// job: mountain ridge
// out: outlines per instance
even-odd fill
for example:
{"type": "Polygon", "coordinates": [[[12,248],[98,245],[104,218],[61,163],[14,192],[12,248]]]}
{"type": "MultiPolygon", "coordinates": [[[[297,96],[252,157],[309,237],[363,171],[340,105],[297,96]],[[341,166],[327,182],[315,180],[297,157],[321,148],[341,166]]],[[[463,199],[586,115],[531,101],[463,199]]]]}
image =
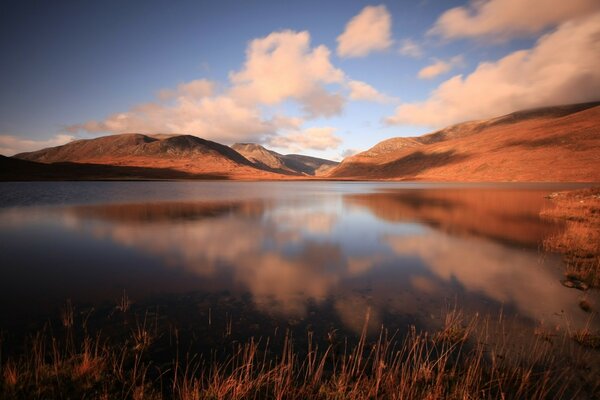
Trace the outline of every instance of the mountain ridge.
{"type": "Polygon", "coordinates": [[[338,164],[337,162],[320,158],[296,154],[281,154],[274,151],[270,150],[259,144],[253,143],[236,143],[230,147],[237,151],[260,168],[266,168],[272,171],[288,175],[305,175],[318,176],[323,174],[338,164]]]}
{"type": "Polygon", "coordinates": [[[7,180],[17,177],[23,178],[58,179],[61,175],[69,179],[77,179],[77,166],[85,165],[82,176],[102,180],[105,173],[108,179],[230,179],[291,179],[378,180],[481,181],[549,181],[600,182],[600,101],[523,110],[486,120],[462,122],[421,136],[389,138],[362,152],[346,158],[340,163],[315,157],[293,154],[283,155],[254,143],[237,143],[231,147],[191,135],[130,133],[78,140],[62,145],[2,158],[2,165],[15,171],[4,171],[0,179],[7,180]],[[27,161],[34,164],[14,162],[9,160],[27,161]]]}
{"type": "Polygon", "coordinates": [[[487,120],[462,122],[418,137],[391,138],[378,143],[370,149],[345,159],[326,176],[333,179],[431,180],[446,181],[575,181],[600,182],[600,101],[523,110],[487,120]]]}
{"type": "Polygon", "coordinates": [[[212,175],[219,176],[273,178],[277,176],[269,172],[257,169],[254,164],[234,150],[227,146],[190,135],[147,135],[135,133],[112,135],[91,139],[84,139],[71,142],[63,145],[15,155],[14,158],[23,160],[49,164],[60,163],[73,163],[167,169],[193,175],[212,175]]]}

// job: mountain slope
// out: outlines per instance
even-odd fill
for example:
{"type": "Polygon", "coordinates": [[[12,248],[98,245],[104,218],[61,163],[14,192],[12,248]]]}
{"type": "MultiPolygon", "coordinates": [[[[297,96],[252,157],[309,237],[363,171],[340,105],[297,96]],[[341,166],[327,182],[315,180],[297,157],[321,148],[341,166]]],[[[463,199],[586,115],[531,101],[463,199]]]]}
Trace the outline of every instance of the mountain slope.
{"type": "Polygon", "coordinates": [[[189,135],[158,135],[122,134],[102,137],[94,139],[75,141],[62,146],[49,148],[33,152],[17,154],[14,158],[42,163],[74,163],[164,169],[195,175],[215,175],[228,177],[269,178],[276,177],[275,174],[257,169],[252,163],[234,150],[221,144],[189,135]]]}
{"type": "Polygon", "coordinates": [[[167,168],[123,166],[92,164],[72,163],[66,162],[47,164],[7,157],[0,155],[0,181],[53,181],[76,180],[151,180],[174,179],[228,179],[227,175],[190,173],[167,168]]]}
{"type": "Polygon", "coordinates": [[[279,173],[290,175],[321,175],[338,164],[337,162],[314,157],[292,154],[284,155],[267,149],[260,145],[251,143],[236,143],[231,147],[252,162],[259,168],[268,170],[279,173]]]}
{"type": "Polygon", "coordinates": [[[600,102],[543,108],[517,112],[489,120],[461,123],[420,137],[387,139],[364,152],[347,158],[327,175],[331,178],[461,181],[600,181],[600,102]]]}

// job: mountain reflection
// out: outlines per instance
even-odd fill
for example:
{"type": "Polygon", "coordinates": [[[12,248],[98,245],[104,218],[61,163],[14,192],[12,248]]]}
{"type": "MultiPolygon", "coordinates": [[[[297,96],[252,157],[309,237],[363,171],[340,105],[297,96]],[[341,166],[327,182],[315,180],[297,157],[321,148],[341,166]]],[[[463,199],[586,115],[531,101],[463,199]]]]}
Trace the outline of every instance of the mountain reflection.
{"type": "Polygon", "coordinates": [[[410,315],[419,320],[425,320],[432,314],[438,314],[444,303],[460,293],[475,311],[480,301],[513,307],[526,318],[563,323],[561,309],[569,315],[569,323],[579,326],[586,324],[587,317],[577,306],[579,294],[560,285],[558,278],[558,258],[541,256],[536,250],[515,248],[512,244],[534,248],[544,237],[560,228],[540,221],[537,214],[544,200],[540,193],[529,191],[472,191],[412,190],[404,192],[385,192],[344,196],[338,203],[300,202],[292,205],[256,201],[209,203],[194,202],[84,206],[67,208],[64,215],[71,228],[87,230],[96,238],[108,238],[118,244],[160,259],[169,268],[181,270],[200,278],[199,290],[227,289],[241,294],[249,293],[257,309],[269,315],[291,318],[306,318],[308,303],[331,307],[347,328],[359,332],[366,309],[371,308],[371,323],[376,328],[387,315],[410,315]],[[406,223],[424,223],[430,227],[414,232],[406,229],[406,223]],[[378,240],[367,245],[360,238],[368,233],[378,240]],[[366,220],[363,210],[368,210],[372,217],[366,220]]]}
{"type": "Polygon", "coordinates": [[[453,188],[451,189],[394,190],[370,194],[347,195],[344,199],[347,204],[366,208],[379,218],[387,221],[396,222],[418,221],[453,235],[463,235],[481,236],[496,240],[537,248],[543,239],[561,229],[560,225],[554,225],[546,221],[541,221],[538,214],[546,201],[544,197],[548,191],[489,188],[453,188]]]}

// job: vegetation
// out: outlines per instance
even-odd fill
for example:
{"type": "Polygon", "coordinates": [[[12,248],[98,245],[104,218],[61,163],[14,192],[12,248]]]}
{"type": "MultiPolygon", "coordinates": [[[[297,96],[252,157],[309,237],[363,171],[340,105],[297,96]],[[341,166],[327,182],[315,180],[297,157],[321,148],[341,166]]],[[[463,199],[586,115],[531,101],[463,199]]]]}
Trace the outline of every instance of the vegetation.
{"type": "MultiPolygon", "coordinates": [[[[442,328],[422,331],[410,326],[407,333],[391,332],[383,327],[375,335],[369,332],[369,313],[359,337],[340,337],[335,330],[317,333],[307,328],[302,339],[288,331],[276,331],[268,337],[250,337],[240,342],[233,335],[230,315],[217,324],[209,307],[207,330],[184,335],[156,312],[132,304],[124,293],[105,321],[90,318],[92,312],[77,312],[70,302],[66,303],[56,323],[50,324],[28,337],[18,346],[0,337],[0,399],[11,399],[253,399],[557,399],[600,398],[600,383],[597,379],[600,368],[600,334],[589,329],[559,331],[540,326],[530,331],[513,326],[502,318],[465,317],[460,310],[450,310],[444,315],[442,328]],[[209,341],[208,333],[221,339],[209,341]]],[[[569,268],[565,285],[584,290],[600,285],[600,188],[550,195],[555,205],[542,211],[542,216],[564,221],[565,230],[543,242],[545,249],[563,252],[569,268]]],[[[579,306],[593,318],[597,316],[585,299],[579,306]]]]}
{"type": "MultiPolygon", "coordinates": [[[[290,332],[260,339],[251,338],[243,343],[232,341],[203,355],[188,351],[181,353],[183,346],[176,330],[163,330],[148,312],[142,320],[131,310],[129,300],[123,299],[114,311],[123,317],[123,327],[127,334],[114,336],[88,333],[87,317],[76,313],[68,302],[62,314],[60,333],[52,334],[49,327],[29,338],[22,352],[0,360],[0,399],[84,398],[89,399],[303,399],[307,398],[322,399],[504,399],[587,398],[600,395],[599,382],[576,375],[577,368],[586,365],[586,356],[591,350],[539,328],[518,340],[519,334],[506,334],[510,327],[505,321],[475,318],[467,321],[458,310],[452,310],[447,313],[443,327],[436,332],[417,331],[413,326],[403,339],[382,328],[377,336],[368,335],[368,314],[361,334],[353,343],[351,338],[338,339],[335,331],[329,332],[324,345],[315,339],[315,333],[308,331],[307,348],[298,349],[290,332]],[[568,358],[560,356],[555,347],[566,347],[568,358]],[[166,361],[158,355],[162,350],[171,356],[166,361]],[[166,350],[160,347],[169,342],[166,350]]],[[[225,339],[231,334],[229,326],[221,334],[225,339]]],[[[588,340],[582,335],[575,340],[588,340]]]]}
{"type": "Polygon", "coordinates": [[[567,267],[565,285],[585,290],[590,286],[600,288],[600,187],[582,190],[554,193],[549,196],[553,203],[552,207],[545,208],[541,213],[542,217],[564,221],[566,227],[562,233],[548,238],[543,243],[545,250],[563,253],[567,267]]]}

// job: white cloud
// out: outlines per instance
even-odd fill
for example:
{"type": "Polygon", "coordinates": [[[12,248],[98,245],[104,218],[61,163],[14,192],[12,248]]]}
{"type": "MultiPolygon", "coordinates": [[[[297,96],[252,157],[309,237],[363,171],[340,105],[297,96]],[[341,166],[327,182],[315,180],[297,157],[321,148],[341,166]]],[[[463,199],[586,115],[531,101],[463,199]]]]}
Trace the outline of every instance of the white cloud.
{"type": "Polygon", "coordinates": [[[391,16],[383,4],[378,6],[367,6],[357,15],[350,20],[346,26],[345,30],[337,39],[338,44],[337,53],[340,57],[362,57],[374,51],[381,51],[390,47],[394,41],[391,38],[391,16]]]}
{"type": "Polygon", "coordinates": [[[0,135],[0,154],[7,156],[11,156],[18,153],[34,151],[49,147],[59,146],[70,142],[76,139],[74,136],[63,134],[58,134],[47,140],[30,140],[11,135],[0,135]]]}
{"type": "Polygon", "coordinates": [[[300,151],[304,149],[322,150],[333,149],[337,148],[341,143],[341,139],[333,134],[337,128],[329,127],[315,127],[296,132],[292,132],[285,135],[271,137],[270,145],[281,149],[285,149],[292,152],[300,151]]]}
{"type": "Polygon", "coordinates": [[[493,117],[521,109],[543,106],[591,101],[598,100],[600,92],[600,68],[598,68],[598,56],[600,52],[600,12],[586,18],[564,23],[553,32],[541,37],[532,49],[516,51],[495,62],[481,62],[476,70],[467,76],[457,75],[439,85],[427,100],[422,102],[401,104],[396,110],[395,114],[387,119],[387,123],[396,124],[404,123],[437,127],[466,120],[493,117]]]}
{"type": "Polygon", "coordinates": [[[168,89],[162,90],[158,93],[158,98],[161,100],[168,100],[172,98],[182,96],[197,99],[212,96],[215,91],[215,83],[206,79],[198,79],[186,83],[182,83],[177,86],[176,90],[172,90],[168,89]]]}
{"type": "Polygon", "coordinates": [[[379,92],[375,88],[364,82],[355,80],[353,80],[348,82],[348,86],[350,90],[350,94],[349,96],[351,100],[360,100],[376,102],[381,103],[387,103],[393,101],[393,98],[379,92]]]}
{"type": "Polygon", "coordinates": [[[401,43],[401,45],[398,52],[402,55],[414,58],[420,58],[423,54],[422,49],[419,44],[410,39],[404,39],[401,43]]]}
{"type": "Polygon", "coordinates": [[[350,148],[346,149],[341,153],[342,160],[344,158],[350,157],[362,151],[362,150],[359,149],[350,148]]]}
{"type": "Polygon", "coordinates": [[[246,59],[243,70],[229,74],[232,85],[231,96],[245,103],[259,103],[269,105],[277,104],[287,99],[294,99],[301,102],[314,97],[315,93],[324,90],[321,85],[333,83],[343,83],[345,73],[331,65],[329,49],[322,45],[314,48],[310,48],[310,34],[306,32],[281,31],[273,33],[263,38],[253,40],[249,45],[246,54],[246,59]]]}
{"type": "Polygon", "coordinates": [[[600,9],[600,2],[596,0],[490,0],[474,0],[467,6],[452,8],[441,15],[430,32],[448,39],[488,36],[496,40],[529,35],[541,32],[546,28],[555,26],[561,23],[576,17],[583,16],[600,9]]]}
{"type": "Polygon", "coordinates": [[[421,69],[418,73],[418,77],[422,79],[431,79],[440,75],[448,72],[454,68],[463,64],[464,62],[463,57],[459,55],[452,58],[446,61],[438,59],[435,59],[433,64],[431,64],[421,69]]]}
{"type": "Polygon", "coordinates": [[[258,140],[264,135],[275,134],[275,125],[268,120],[264,120],[256,107],[247,107],[226,96],[208,97],[197,100],[191,97],[179,96],[173,105],[167,105],[159,103],[148,103],[137,106],[126,112],[113,114],[103,121],[89,121],[83,124],[71,126],[70,130],[84,130],[90,132],[106,132],[121,133],[126,132],[149,133],[184,133],[196,135],[208,139],[226,143],[247,140],[258,140]]]}
{"type": "Polygon", "coordinates": [[[337,93],[330,93],[322,88],[318,88],[302,99],[302,108],[308,118],[327,117],[337,115],[341,113],[345,104],[346,99],[341,95],[337,93]]]}
{"type": "Polygon", "coordinates": [[[334,67],[330,60],[330,51],[324,46],[311,47],[309,32],[280,31],[249,42],[246,52],[246,59],[240,71],[231,72],[229,86],[219,88],[215,82],[204,79],[179,84],[176,88],[159,92],[156,101],[138,105],[125,112],[116,113],[101,121],[90,121],[69,127],[68,131],[75,132],[81,130],[92,132],[186,133],[225,143],[254,141],[264,142],[281,132],[292,132],[280,140],[296,148],[303,142],[310,148],[328,148],[332,146],[334,136],[319,135],[310,129],[300,134],[304,118],[328,117],[342,113],[347,97],[329,89],[330,84],[345,90],[347,79],[343,71],[334,67]],[[304,113],[303,117],[282,115],[277,106],[288,100],[296,101],[304,113]]]}

